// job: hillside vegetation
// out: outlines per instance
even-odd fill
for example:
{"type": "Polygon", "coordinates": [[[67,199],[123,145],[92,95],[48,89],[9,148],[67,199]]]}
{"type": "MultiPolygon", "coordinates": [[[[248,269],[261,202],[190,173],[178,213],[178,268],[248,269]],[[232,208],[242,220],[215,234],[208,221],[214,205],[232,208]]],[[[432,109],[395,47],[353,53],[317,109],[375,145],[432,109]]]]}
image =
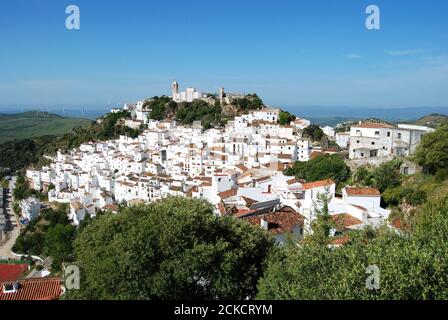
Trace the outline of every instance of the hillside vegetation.
{"type": "Polygon", "coordinates": [[[195,121],[201,121],[205,129],[212,128],[210,127],[224,125],[227,121],[237,115],[248,112],[252,110],[263,108],[263,101],[255,94],[247,94],[244,98],[234,99],[231,105],[222,105],[218,99],[214,99],[212,103],[200,100],[196,100],[192,102],[186,102],[176,103],[170,98],[165,96],[153,98],[144,103],[144,108],[151,110],[150,118],[157,120],[172,119],[177,121],[182,124],[191,124],[195,121]]]}
{"type": "Polygon", "coordinates": [[[30,111],[30,112],[15,114],[0,114],[0,143],[2,143],[18,139],[25,139],[43,136],[47,136],[51,135],[55,136],[63,134],[76,127],[85,127],[91,124],[91,120],[80,118],[68,118],[49,113],[37,112],[30,111]]]}
{"type": "Polygon", "coordinates": [[[409,123],[412,124],[426,126],[434,128],[436,128],[441,125],[445,123],[448,123],[448,116],[443,114],[434,113],[422,117],[415,121],[409,123]]]}
{"type": "Polygon", "coordinates": [[[95,140],[105,140],[118,138],[121,135],[127,135],[131,137],[137,137],[141,130],[136,129],[132,129],[124,125],[122,119],[131,116],[126,112],[109,114],[101,119],[100,123],[91,123],[91,125],[86,127],[76,127],[60,136],[44,136],[26,139],[10,141],[0,144],[0,168],[9,168],[14,171],[22,169],[32,164],[42,165],[46,163],[44,155],[51,155],[56,153],[58,149],[67,150],[78,147],[83,143],[95,140]]]}

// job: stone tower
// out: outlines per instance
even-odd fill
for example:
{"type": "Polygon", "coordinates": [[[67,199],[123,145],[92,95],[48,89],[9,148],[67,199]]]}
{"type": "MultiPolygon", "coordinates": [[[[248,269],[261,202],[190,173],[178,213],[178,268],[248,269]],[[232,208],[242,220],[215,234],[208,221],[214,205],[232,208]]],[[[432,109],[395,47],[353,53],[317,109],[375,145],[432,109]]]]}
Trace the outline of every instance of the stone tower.
{"type": "Polygon", "coordinates": [[[172,98],[175,99],[177,98],[177,94],[179,93],[179,86],[177,82],[178,81],[174,81],[172,85],[172,98]]]}

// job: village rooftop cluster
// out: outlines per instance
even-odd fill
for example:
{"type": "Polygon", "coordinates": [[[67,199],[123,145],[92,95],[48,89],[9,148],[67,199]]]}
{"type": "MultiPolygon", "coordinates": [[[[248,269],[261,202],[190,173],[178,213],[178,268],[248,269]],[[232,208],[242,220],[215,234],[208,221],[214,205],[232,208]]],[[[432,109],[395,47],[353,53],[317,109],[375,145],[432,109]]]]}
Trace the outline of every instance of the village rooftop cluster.
{"type": "MultiPolygon", "coordinates": [[[[326,150],[302,136],[303,129],[310,125],[310,120],[297,118],[288,125],[278,124],[280,109],[265,107],[236,117],[222,128],[203,129],[199,121],[190,126],[180,125],[174,121],[157,121],[149,118],[150,110],[144,109],[144,100],[133,104],[126,104],[122,109],[114,108],[110,112],[129,111],[132,118],[124,120],[127,127],[138,128],[142,125],[146,128],[136,139],[121,135],[118,140],[102,141],[92,141],[66,153],[58,152],[51,160],[51,164],[38,170],[27,170],[26,176],[32,188],[45,191],[52,185],[48,193],[49,202],[67,203],[70,207],[69,219],[77,226],[88,215],[95,216],[99,210],[117,213],[120,205],[125,206],[153,202],[169,196],[179,196],[205,199],[212,204],[216,215],[223,216],[229,215],[239,219],[244,219],[271,232],[279,242],[285,241],[286,235],[292,233],[299,239],[311,231],[311,224],[319,207],[318,194],[326,194],[330,198],[329,209],[333,218],[342,223],[343,229],[334,232],[335,236],[346,230],[381,225],[387,221],[390,211],[380,206],[381,194],[377,189],[346,187],[342,189],[342,196],[336,196],[336,186],[333,180],[313,181],[299,181],[294,177],[285,175],[284,170],[298,161],[308,161],[316,155],[336,152],[336,150],[326,150]]],[[[424,134],[433,130],[426,127],[406,125],[393,126],[381,123],[360,123],[352,126],[348,132],[337,132],[331,127],[322,128],[325,134],[347,152],[351,161],[363,163],[388,161],[395,156],[412,155],[424,134]]],[[[209,98],[192,87],[179,94],[176,81],[172,86],[172,97],[177,102],[209,98]]],[[[27,219],[31,220],[37,217],[40,207],[34,198],[22,201],[22,209],[27,219]]],[[[219,98],[224,99],[224,89],[220,89],[219,98]]]]}

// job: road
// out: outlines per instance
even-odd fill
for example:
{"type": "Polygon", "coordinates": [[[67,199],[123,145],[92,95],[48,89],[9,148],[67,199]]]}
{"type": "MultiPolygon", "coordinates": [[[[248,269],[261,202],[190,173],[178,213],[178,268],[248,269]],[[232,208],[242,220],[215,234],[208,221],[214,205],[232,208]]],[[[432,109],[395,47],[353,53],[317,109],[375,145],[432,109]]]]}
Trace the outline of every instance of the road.
{"type": "Polygon", "coordinates": [[[17,259],[17,257],[11,254],[11,250],[16,240],[20,233],[20,229],[18,221],[16,216],[13,210],[13,197],[12,190],[14,190],[16,182],[17,177],[12,177],[10,182],[8,194],[7,198],[6,217],[7,221],[7,225],[9,225],[9,230],[7,233],[8,238],[6,242],[1,244],[0,249],[0,257],[11,258],[17,259]]]}

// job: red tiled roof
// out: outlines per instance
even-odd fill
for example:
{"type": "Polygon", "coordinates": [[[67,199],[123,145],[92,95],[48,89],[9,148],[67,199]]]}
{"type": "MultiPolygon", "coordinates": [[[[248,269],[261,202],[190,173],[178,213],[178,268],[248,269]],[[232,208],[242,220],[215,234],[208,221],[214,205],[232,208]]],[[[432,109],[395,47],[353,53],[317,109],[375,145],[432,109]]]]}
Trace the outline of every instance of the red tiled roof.
{"type": "Polygon", "coordinates": [[[339,246],[343,245],[349,241],[350,239],[348,235],[342,235],[344,236],[337,237],[330,240],[330,244],[332,245],[339,246]]]}
{"type": "Polygon", "coordinates": [[[351,215],[344,213],[332,215],[331,216],[332,221],[335,222],[338,228],[346,229],[350,227],[351,226],[362,224],[362,221],[356,218],[351,215]]]}
{"type": "Polygon", "coordinates": [[[256,226],[260,226],[262,217],[268,224],[268,231],[273,234],[279,234],[289,232],[293,230],[297,225],[303,225],[304,221],[304,217],[298,213],[290,207],[286,206],[276,211],[256,216],[247,217],[243,217],[243,219],[256,226]]]}
{"type": "Polygon", "coordinates": [[[33,278],[19,281],[20,286],[16,292],[8,293],[4,293],[3,284],[13,284],[13,282],[7,282],[2,284],[0,288],[0,300],[56,300],[62,295],[61,278],[33,278]]]}
{"type": "Polygon", "coordinates": [[[238,168],[240,171],[244,172],[248,170],[249,170],[246,166],[239,164],[234,167],[238,168]]]}
{"type": "Polygon", "coordinates": [[[301,186],[306,190],[319,187],[325,187],[334,184],[334,181],[331,179],[325,179],[327,180],[323,180],[306,183],[305,183],[301,186]]]}
{"type": "Polygon", "coordinates": [[[379,190],[375,188],[359,188],[345,187],[345,190],[349,196],[381,196],[381,194],[379,190]]]}
{"type": "Polygon", "coordinates": [[[221,199],[226,199],[236,195],[237,193],[238,192],[234,189],[230,189],[222,192],[219,192],[219,197],[220,195],[221,199]]]}
{"type": "Polygon", "coordinates": [[[256,212],[258,210],[254,209],[236,209],[236,207],[234,211],[233,209],[233,216],[238,218],[243,217],[256,212]]]}
{"type": "Polygon", "coordinates": [[[17,281],[25,271],[27,271],[29,266],[26,264],[0,264],[0,283],[4,282],[13,281],[17,281]]]}
{"type": "Polygon", "coordinates": [[[362,128],[394,128],[393,126],[383,123],[379,123],[365,122],[360,124],[354,125],[351,127],[362,128]]]}
{"type": "Polygon", "coordinates": [[[399,216],[395,217],[391,222],[391,225],[397,229],[403,229],[403,221],[401,217],[399,216]]]}

